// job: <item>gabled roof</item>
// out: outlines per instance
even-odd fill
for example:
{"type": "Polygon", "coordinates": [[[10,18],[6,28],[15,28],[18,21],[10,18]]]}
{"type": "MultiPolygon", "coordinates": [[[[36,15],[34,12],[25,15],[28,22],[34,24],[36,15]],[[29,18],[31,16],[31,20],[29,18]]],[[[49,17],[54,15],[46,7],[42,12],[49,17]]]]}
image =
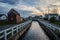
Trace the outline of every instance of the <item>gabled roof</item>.
{"type": "Polygon", "coordinates": [[[0,14],[0,17],[5,15],[6,16],[5,14],[0,14]]]}
{"type": "Polygon", "coordinates": [[[8,12],[8,14],[12,12],[15,14],[19,15],[20,17],[20,15],[16,10],[12,9],[8,12]]]}

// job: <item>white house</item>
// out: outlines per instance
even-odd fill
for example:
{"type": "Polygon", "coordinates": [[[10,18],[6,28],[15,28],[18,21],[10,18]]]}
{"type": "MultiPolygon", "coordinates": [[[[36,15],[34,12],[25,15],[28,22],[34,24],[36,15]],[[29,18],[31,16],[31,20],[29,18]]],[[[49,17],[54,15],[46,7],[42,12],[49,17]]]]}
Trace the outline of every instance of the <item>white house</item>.
{"type": "Polygon", "coordinates": [[[0,14],[0,20],[6,20],[7,18],[5,14],[0,14]]]}
{"type": "Polygon", "coordinates": [[[58,14],[45,14],[45,18],[48,18],[49,21],[51,17],[55,17],[56,19],[57,20],[58,20],[57,16],[58,18],[58,14]]]}
{"type": "Polygon", "coordinates": [[[56,20],[59,21],[60,21],[60,16],[56,17],[56,20]]]}

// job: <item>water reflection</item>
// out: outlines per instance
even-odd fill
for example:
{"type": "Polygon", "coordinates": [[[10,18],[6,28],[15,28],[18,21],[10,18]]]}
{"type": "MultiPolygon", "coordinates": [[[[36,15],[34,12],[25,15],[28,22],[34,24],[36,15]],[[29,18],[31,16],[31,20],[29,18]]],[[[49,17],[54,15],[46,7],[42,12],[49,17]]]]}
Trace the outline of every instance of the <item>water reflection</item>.
{"type": "Polygon", "coordinates": [[[38,22],[34,22],[36,21],[32,22],[32,23],[31,27],[22,39],[23,40],[49,40],[49,39],[45,34],[44,32],[39,25],[38,22]]]}

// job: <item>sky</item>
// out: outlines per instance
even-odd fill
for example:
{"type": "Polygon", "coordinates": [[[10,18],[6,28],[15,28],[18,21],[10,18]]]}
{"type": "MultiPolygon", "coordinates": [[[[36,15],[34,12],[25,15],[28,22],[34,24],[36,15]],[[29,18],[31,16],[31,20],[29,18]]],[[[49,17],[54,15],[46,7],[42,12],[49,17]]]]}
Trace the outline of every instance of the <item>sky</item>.
{"type": "Polygon", "coordinates": [[[55,5],[57,1],[58,3],[60,0],[0,0],[0,14],[6,14],[10,11],[9,10],[13,9],[12,8],[18,11],[22,16],[26,17],[30,16],[34,14],[39,15],[40,14],[44,14],[41,12],[43,12],[45,8],[47,8],[48,5],[55,3],[55,5]]]}

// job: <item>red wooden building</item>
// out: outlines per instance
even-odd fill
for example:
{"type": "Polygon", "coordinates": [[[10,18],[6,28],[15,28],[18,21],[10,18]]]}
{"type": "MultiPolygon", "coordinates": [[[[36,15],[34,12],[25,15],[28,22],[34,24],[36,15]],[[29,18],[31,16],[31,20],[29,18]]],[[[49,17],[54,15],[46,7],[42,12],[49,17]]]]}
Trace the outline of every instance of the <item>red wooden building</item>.
{"type": "Polygon", "coordinates": [[[16,10],[12,9],[8,12],[8,22],[11,23],[20,23],[21,22],[21,18],[20,15],[16,10]]]}

